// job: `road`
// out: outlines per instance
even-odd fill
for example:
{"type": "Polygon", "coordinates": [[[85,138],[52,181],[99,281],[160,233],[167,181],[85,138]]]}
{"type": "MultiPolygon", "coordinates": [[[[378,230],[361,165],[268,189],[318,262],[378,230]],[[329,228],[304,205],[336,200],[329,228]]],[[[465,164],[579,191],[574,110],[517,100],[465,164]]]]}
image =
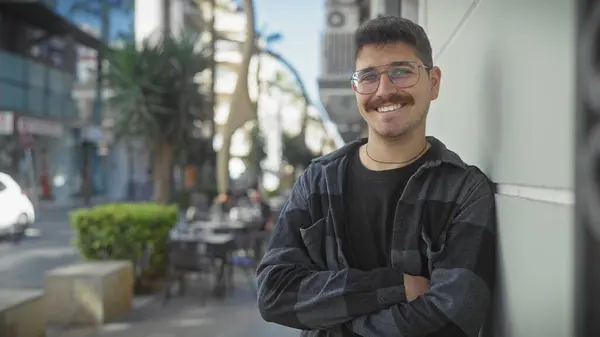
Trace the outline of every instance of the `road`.
{"type": "Polygon", "coordinates": [[[55,208],[53,209],[45,209],[39,212],[37,221],[34,227],[35,231],[18,244],[0,241],[0,288],[5,289],[9,288],[42,289],[43,285],[45,272],[56,267],[74,262],[80,259],[76,248],[71,245],[71,240],[73,236],[68,220],[67,208],[55,208]]]}

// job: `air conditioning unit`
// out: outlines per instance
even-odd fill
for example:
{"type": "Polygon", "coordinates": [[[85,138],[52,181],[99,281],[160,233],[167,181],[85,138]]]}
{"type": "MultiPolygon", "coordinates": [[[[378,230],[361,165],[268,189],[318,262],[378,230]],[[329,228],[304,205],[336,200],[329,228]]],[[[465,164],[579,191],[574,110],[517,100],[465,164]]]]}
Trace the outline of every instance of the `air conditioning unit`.
{"type": "Polygon", "coordinates": [[[360,24],[360,9],[355,0],[328,0],[325,7],[326,18],[326,27],[327,31],[336,32],[347,32],[349,31],[354,32],[360,24]]]}

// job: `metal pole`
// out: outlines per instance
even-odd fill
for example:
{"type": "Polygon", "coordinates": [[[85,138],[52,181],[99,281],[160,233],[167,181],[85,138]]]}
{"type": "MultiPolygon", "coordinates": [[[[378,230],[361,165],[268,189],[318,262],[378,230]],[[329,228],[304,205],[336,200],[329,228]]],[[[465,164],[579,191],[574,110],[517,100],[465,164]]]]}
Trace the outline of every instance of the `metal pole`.
{"type": "MultiPolygon", "coordinates": [[[[211,39],[210,43],[212,64],[211,62],[211,75],[210,88],[209,115],[211,130],[211,140],[213,140],[216,133],[215,117],[216,103],[216,95],[215,91],[216,87],[216,77],[217,66],[216,57],[216,44],[217,40],[216,23],[216,0],[211,0],[211,12],[210,29],[211,39]]],[[[216,157],[214,157],[209,162],[212,168],[216,167],[216,157]]],[[[211,170],[212,174],[215,175],[213,181],[216,181],[216,174],[215,170],[211,170]]],[[[210,153],[212,149],[212,141],[208,152],[210,153]]]]}
{"type": "Polygon", "coordinates": [[[171,4],[170,0],[163,0],[162,4],[163,6],[163,37],[166,37],[170,35],[171,31],[171,4]]]}

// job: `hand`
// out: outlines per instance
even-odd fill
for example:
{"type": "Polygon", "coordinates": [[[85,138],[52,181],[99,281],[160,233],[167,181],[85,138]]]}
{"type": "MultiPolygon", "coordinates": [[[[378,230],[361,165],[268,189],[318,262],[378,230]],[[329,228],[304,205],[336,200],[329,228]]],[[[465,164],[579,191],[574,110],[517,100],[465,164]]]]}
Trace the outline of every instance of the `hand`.
{"type": "Polygon", "coordinates": [[[404,284],[407,301],[410,302],[423,295],[429,290],[429,280],[423,277],[404,274],[404,284]]]}

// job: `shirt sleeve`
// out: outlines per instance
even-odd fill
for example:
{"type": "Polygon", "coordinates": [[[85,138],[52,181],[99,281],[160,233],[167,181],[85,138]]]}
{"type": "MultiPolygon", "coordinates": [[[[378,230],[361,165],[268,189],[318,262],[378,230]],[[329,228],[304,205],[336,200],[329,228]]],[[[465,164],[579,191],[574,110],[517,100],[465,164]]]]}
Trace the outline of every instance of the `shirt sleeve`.
{"type": "Polygon", "coordinates": [[[312,261],[300,233],[300,228],[308,227],[313,223],[310,215],[309,204],[310,193],[308,187],[306,172],[295,184],[291,195],[284,207],[277,222],[273,237],[265,255],[257,268],[258,292],[258,304],[261,315],[267,321],[298,329],[315,330],[340,329],[342,324],[362,315],[377,312],[405,299],[403,283],[403,272],[396,268],[382,268],[371,271],[348,269],[334,271],[321,269],[312,261]]]}
{"type": "Polygon", "coordinates": [[[434,262],[429,291],[414,301],[397,304],[373,314],[364,315],[344,324],[348,329],[364,337],[396,336],[401,337],[431,337],[435,336],[462,337],[477,337],[480,329],[483,325],[491,305],[492,291],[495,279],[496,243],[495,227],[496,223],[495,200],[491,185],[486,180],[478,185],[465,200],[458,214],[449,225],[443,254],[434,262]]]}

